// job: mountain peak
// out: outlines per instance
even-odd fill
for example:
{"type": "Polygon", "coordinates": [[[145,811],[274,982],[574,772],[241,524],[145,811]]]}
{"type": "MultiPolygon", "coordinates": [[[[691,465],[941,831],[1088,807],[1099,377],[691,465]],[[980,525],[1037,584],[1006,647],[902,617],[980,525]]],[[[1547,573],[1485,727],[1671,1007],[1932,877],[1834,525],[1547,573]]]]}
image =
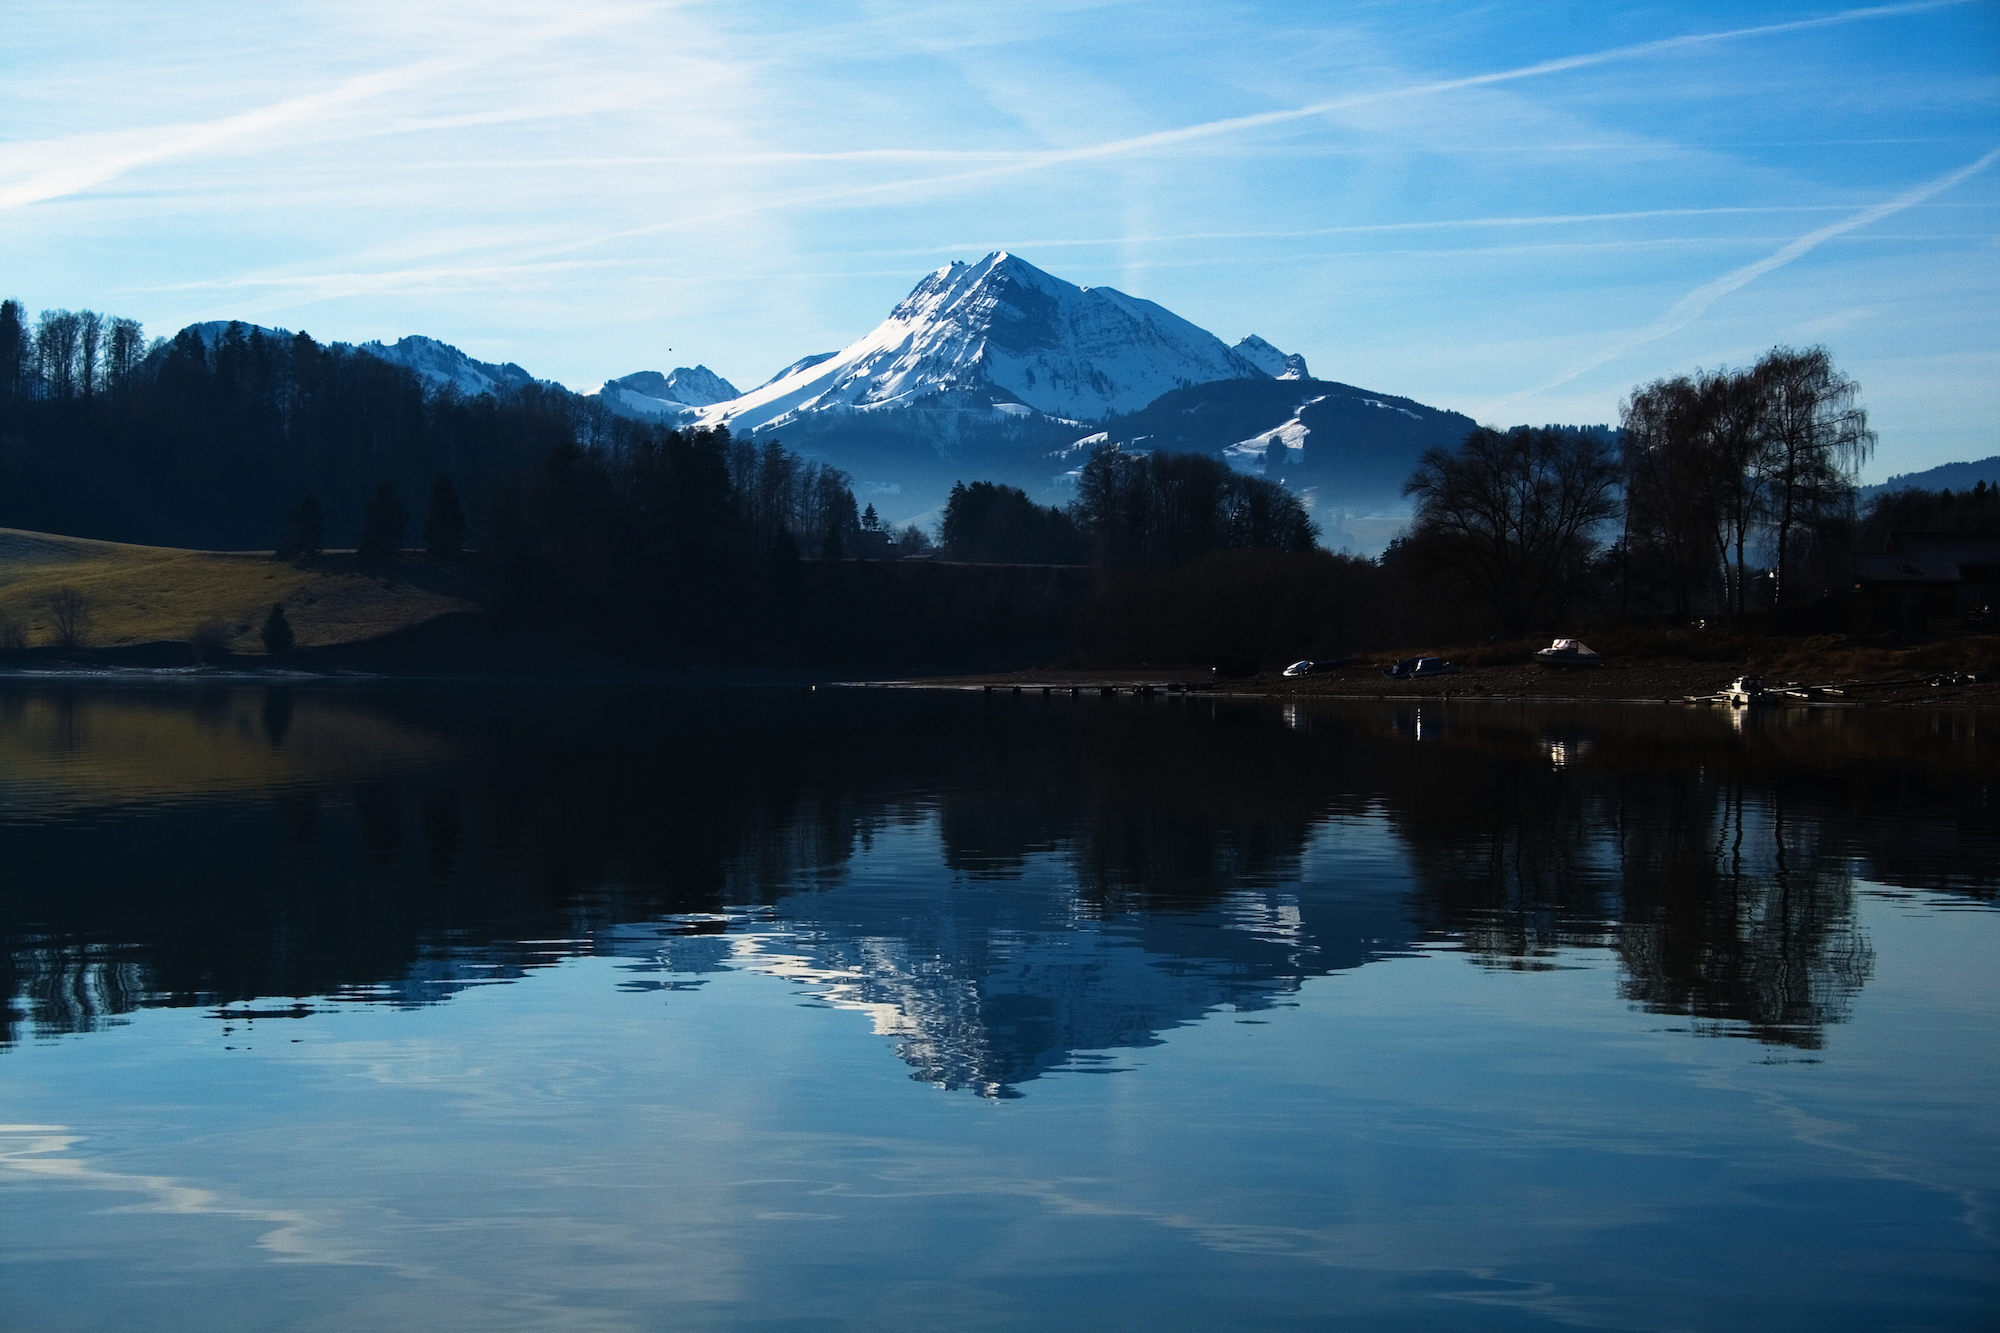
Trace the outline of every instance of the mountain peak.
{"type": "Polygon", "coordinates": [[[690,407],[705,407],[737,397],[741,393],[731,383],[705,366],[679,367],[665,374],[655,371],[641,371],[608,381],[604,387],[628,389],[647,396],[690,407]]]}
{"type": "Polygon", "coordinates": [[[688,419],[697,411],[741,396],[734,385],[705,366],[679,367],[665,374],[657,371],[641,371],[607,381],[596,396],[618,414],[638,419],[678,422],[688,419]]]}
{"type": "Polygon", "coordinates": [[[517,389],[535,383],[533,375],[515,363],[488,363],[476,360],[452,345],[424,335],[406,335],[390,345],[376,340],[358,345],[359,352],[411,369],[432,393],[447,388],[471,397],[517,389]]]}
{"type": "Polygon", "coordinates": [[[1107,287],[1085,288],[1053,276],[1009,251],[995,250],[976,262],[954,261],[927,273],[874,330],[829,359],[808,365],[703,414],[702,421],[742,430],[773,429],[815,413],[922,406],[972,412],[991,418],[1029,414],[1069,421],[1093,421],[1140,408],[1170,389],[1224,379],[1276,376],[1287,370],[1283,354],[1263,343],[1271,369],[1233,351],[1213,335],[1158,305],[1107,287]]]}
{"type": "Polygon", "coordinates": [[[1248,335],[1232,348],[1232,352],[1260,372],[1273,378],[1300,380],[1310,378],[1303,355],[1285,353],[1258,335],[1248,335]]]}

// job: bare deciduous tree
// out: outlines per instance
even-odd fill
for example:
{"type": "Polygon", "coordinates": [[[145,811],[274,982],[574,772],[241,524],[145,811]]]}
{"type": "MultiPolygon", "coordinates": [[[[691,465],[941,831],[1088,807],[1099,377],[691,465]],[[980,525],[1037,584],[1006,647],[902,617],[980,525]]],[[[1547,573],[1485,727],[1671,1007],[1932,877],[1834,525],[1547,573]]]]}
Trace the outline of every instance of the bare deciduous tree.
{"type": "Polygon", "coordinates": [[[1627,601],[1635,565],[1644,577],[1662,575],[1669,584],[1675,612],[1684,617],[1692,612],[1695,589],[1707,578],[1718,500],[1712,464],[1707,455],[1703,388],[1687,375],[1660,380],[1636,390],[1622,409],[1621,460],[1625,492],[1624,563],[1627,601]]]}
{"type": "Polygon", "coordinates": [[[1721,571],[1728,609],[1744,612],[1750,538],[1760,531],[1770,539],[1780,605],[1801,537],[1844,515],[1854,495],[1853,473],[1875,444],[1855,382],[1835,370],[1824,347],[1798,351],[1779,346],[1752,367],[1664,379],[1638,389],[1623,410],[1627,552],[1653,552],[1656,564],[1666,566],[1675,584],[1675,611],[1686,613],[1709,557],[1721,571]]]}
{"type": "Polygon", "coordinates": [[[1769,482],[1769,527],[1775,547],[1775,605],[1783,606],[1788,598],[1787,576],[1792,564],[1794,539],[1799,532],[1852,503],[1854,473],[1872,452],[1876,437],[1859,402],[1859,384],[1836,370],[1824,346],[1798,351],[1780,346],[1765,356],[1753,371],[1761,397],[1760,465],[1769,482]]]}
{"type": "Polygon", "coordinates": [[[1754,374],[1719,371],[1701,377],[1699,405],[1703,420],[1704,451],[1714,497],[1713,521],[1718,560],[1726,572],[1729,607],[1739,615],[1743,612],[1747,577],[1746,547],[1749,535],[1764,513],[1768,478],[1760,464],[1764,446],[1764,400],[1754,374]]]}
{"type": "Polygon", "coordinates": [[[85,310],[77,313],[77,345],[74,375],[78,396],[91,397],[100,387],[105,326],[104,318],[95,311],[85,310]]]}
{"type": "Polygon", "coordinates": [[[43,311],[38,320],[35,336],[34,357],[43,395],[62,402],[77,396],[76,369],[81,319],[75,312],[60,310],[43,311]]]}
{"type": "Polygon", "coordinates": [[[1403,491],[1418,501],[1410,539],[1413,551],[1434,568],[1463,581],[1488,602],[1506,629],[1519,632],[1544,613],[1560,621],[1585,566],[1596,547],[1596,530],[1616,513],[1617,468],[1604,439],[1592,433],[1520,427],[1504,433],[1486,427],[1473,431],[1456,451],[1429,450],[1403,491]]]}
{"type": "Polygon", "coordinates": [[[65,654],[75,653],[85,645],[90,621],[90,608],[88,600],[83,593],[74,587],[64,586],[54,590],[47,595],[44,605],[51,624],[52,643],[65,654]]]}

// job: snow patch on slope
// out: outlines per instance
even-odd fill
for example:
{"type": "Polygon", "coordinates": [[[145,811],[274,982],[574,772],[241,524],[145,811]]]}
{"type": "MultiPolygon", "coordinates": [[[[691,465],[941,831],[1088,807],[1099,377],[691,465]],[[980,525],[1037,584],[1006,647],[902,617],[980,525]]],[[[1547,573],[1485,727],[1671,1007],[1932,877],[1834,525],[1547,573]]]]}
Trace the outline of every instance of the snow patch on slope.
{"type": "Polygon", "coordinates": [[[1239,473],[1262,473],[1269,460],[1269,452],[1273,443],[1282,443],[1285,449],[1284,462],[1289,465],[1303,459],[1305,441],[1311,430],[1302,422],[1302,414],[1306,408],[1325,400],[1326,395],[1320,395],[1300,404],[1291,418],[1276,428],[1226,446],[1222,452],[1223,461],[1239,473]]]}
{"type": "Polygon", "coordinates": [[[1378,399],[1364,398],[1359,400],[1367,406],[1382,410],[1398,412],[1415,420],[1422,420],[1419,414],[1408,409],[1378,399]]]}
{"type": "Polygon", "coordinates": [[[494,364],[475,360],[454,346],[426,336],[410,334],[389,345],[376,340],[358,345],[358,351],[414,371],[432,393],[447,388],[469,397],[501,393],[537,383],[531,374],[515,363],[494,364]]]}

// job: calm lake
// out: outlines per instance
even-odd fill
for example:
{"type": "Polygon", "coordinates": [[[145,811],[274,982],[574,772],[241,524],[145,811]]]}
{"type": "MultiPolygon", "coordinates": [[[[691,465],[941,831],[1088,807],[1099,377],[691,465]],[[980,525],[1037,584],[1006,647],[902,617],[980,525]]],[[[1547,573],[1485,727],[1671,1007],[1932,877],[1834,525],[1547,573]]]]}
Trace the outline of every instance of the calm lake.
{"type": "Polygon", "coordinates": [[[93,687],[0,685],[0,1329],[606,1329],[1977,1328],[2000,1321],[2000,716],[1874,710],[1735,713],[1621,707],[1343,705],[788,689],[93,687]]]}

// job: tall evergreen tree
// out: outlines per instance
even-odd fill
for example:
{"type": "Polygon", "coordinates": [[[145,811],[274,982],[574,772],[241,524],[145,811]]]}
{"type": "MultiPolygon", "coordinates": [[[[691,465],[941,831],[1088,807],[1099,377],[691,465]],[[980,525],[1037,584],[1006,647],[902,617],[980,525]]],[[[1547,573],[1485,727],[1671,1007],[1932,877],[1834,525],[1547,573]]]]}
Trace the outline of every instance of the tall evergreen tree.
{"type": "Polygon", "coordinates": [[[467,526],[455,487],[448,474],[439,474],[433,483],[428,499],[424,533],[427,554],[441,560],[453,560],[463,554],[467,526]]]}
{"type": "Polygon", "coordinates": [[[30,347],[30,339],[23,308],[17,300],[0,301],[0,403],[25,398],[27,394],[26,376],[30,347]]]}
{"type": "Polygon", "coordinates": [[[137,320],[122,317],[112,319],[108,326],[104,371],[104,386],[111,392],[122,392],[130,387],[132,377],[144,355],[145,349],[142,327],[137,320]]]}
{"type": "Polygon", "coordinates": [[[261,638],[267,654],[273,657],[281,657],[289,655],[295,645],[294,631],[290,625],[282,603],[273,603],[261,629],[261,638]]]}
{"type": "Polygon", "coordinates": [[[284,524],[275,553],[277,559],[290,560],[319,555],[323,551],[325,523],[324,514],[315,496],[307,495],[284,516],[284,524]]]}
{"type": "Polygon", "coordinates": [[[396,494],[391,483],[383,482],[377,488],[366,504],[361,540],[356,553],[363,561],[378,562],[391,558],[401,551],[405,540],[408,518],[406,506],[396,494]]]}

